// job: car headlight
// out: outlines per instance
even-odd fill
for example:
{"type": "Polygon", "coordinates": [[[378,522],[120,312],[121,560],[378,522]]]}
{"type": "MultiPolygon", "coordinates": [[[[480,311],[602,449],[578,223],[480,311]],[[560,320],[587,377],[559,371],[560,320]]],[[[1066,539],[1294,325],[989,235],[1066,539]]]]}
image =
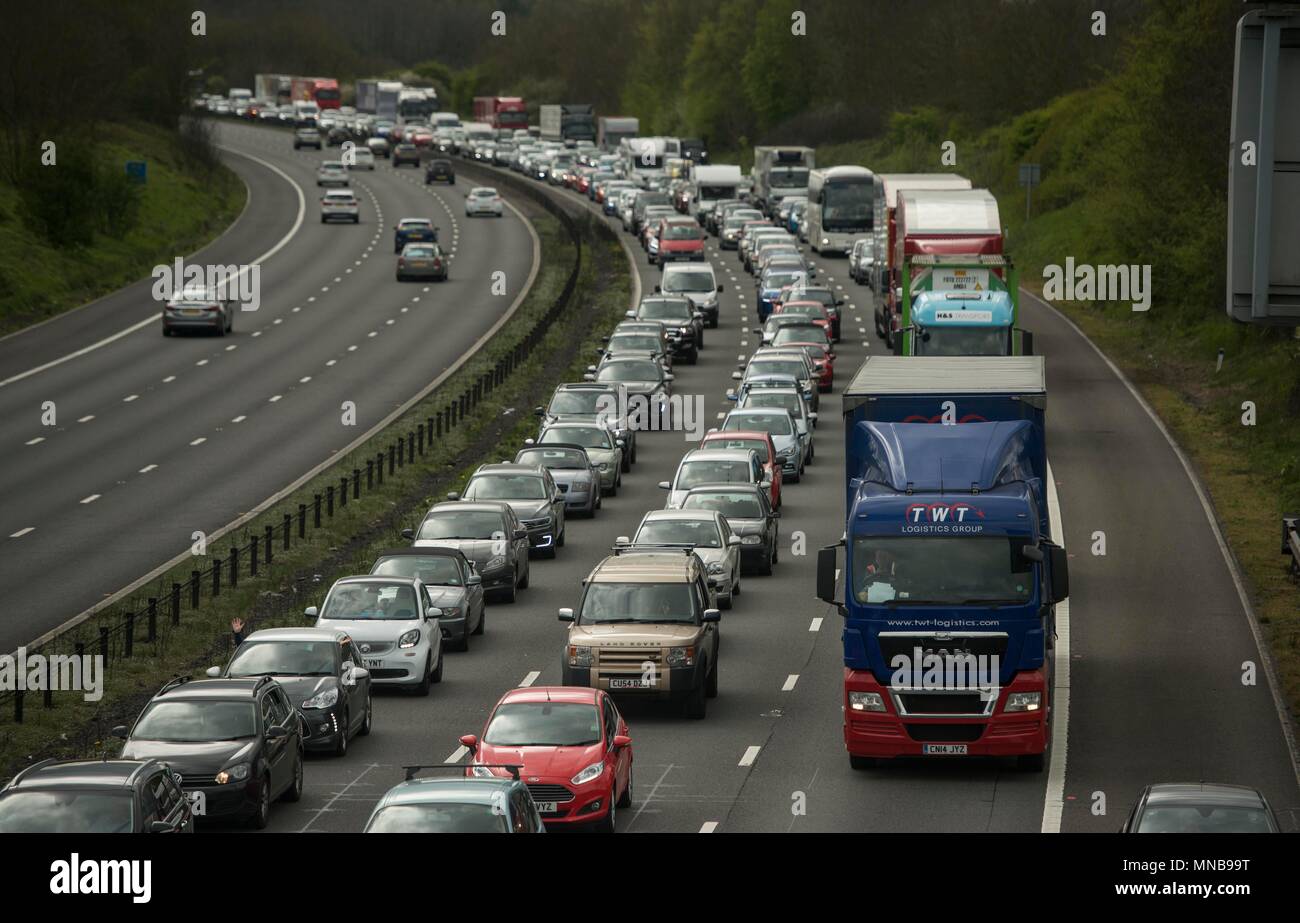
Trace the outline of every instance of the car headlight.
{"type": "Polygon", "coordinates": [[[708,572],[711,574],[722,574],[724,571],[723,565],[718,562],[713,562],[708,565],[708,572]]]}
{"type": "Polygon", "coordinates": [[[757,534],[750,534],[741,536],[741,540],[743,545],[756,545],[761,544],[762,540],[761,536],[757,534]]]}
{"type": "Polygon", "coordinates": [[[685,334],[689,333],[691,328],[686,326],[683,326],[678,329],[679,334],[685,335],[685,334]]]}
{"type": "Polygon", "coordinates": [[[413,647],[419,643],[421,635],[419,628],[408,631],[401,635],[398,642],[399,649],[405,649],[413,647]]]}
{"type": "Polygon", "coordinates": [[[1027,712],[1039,710],[1041,701],[1041,692],[1014,692],[1009,694],[1004,710],[1006,712],[1027,712]]]}
{"type": "Polygon", "coordinates": [[[462,617],[466,614],[465,607],[459,605],[454,607],[442,607],[440,617],[449,618],[453,618],[462,617]]]}
{"type": "Polygon", "coordinates": [[[886,710],[881,694],[876,692],[850,691],[848,697],[850,710],[870,712],[885,712],[886,710]]]}
{"type": "Polygon", "coordinates": [[[227,784],[231,782],[241,782],[247,780],[250,774],[250,765],[247,763],[242,763],[229,767],[225,768],[216,775],[215,780],[218,784],[227,784]]]}
{"type": "Polygon", "coordinates": [[[492,772],[489,768],[479,765],[471,766],[471,772],[474,777],[483,778],[495,778],[492,772]]]}
{"type": "Polygon", "coordinates": [[[693,666],[694,662],[694,646],[681,646],[669,648],[665,658],[665,664],[670,667],[686,667],[693,666]]]}
{"type": "Polygon", "coordinates": [[[493,570],[506,566],[506,560],[504,556],[494,556],[487,561],[484,567],[484,570],[493,570]]]}
{"type": "Polygon", "coordinates": [[[583,769],[571,779],[571,784],[576,785],[580,785],[599,778],[603,772],[605,767],[604,761],[602,760],[583,769]]]}
{"type": "Polygon", "coordinates": [[[300,707],[304,709],[318,709],[329,708],[337,704],[339,697],[339,691],[337,687],[327,689],[303,702],[300,707]]]}
{"type": "Polygon", "coordinates": [[[590,667],[592,663],[592,649],[588,646],[569,645],[567,651],[567,657],[568,665],[572,667],[590,667]]]}
{"type": "Polygon", "coordinates": [[[829,245],[831,240],[827,237],[823,237],[821,241],[822,246],[823,245],[829,245]]]}
{"type": "Polygon", "coordinates": [[[609,472],[609,463],[605,462],[598,463],[598,467],[601,472],[609,472]]]}

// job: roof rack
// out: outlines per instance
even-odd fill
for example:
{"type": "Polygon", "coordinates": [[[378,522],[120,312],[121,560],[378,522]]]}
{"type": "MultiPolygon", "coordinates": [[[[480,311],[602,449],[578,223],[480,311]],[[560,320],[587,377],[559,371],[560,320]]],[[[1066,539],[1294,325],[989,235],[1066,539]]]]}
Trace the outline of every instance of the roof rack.
{"type": "Polygon", "coordinates": [[[665,543],[634,542],[626,544],[616,544],[611,547],[616,555],[631,553],[661,553],[679,550],[688,555],[693,554],[697,546],[693,543],[665,543]]]}
{"type": "Polygon", "coordinates": [[[164,683],[155,695],[162,695],[174,689],[191,681],[192,678],[189,674],[184,676],[176,676],[164,683]]]}
{"type": "Polygon", "coordinates": [[[474,764],[452,763],[441,763],[439,764],[423,764],[407,765],[402,767],[405,774],[405,781],[412,781],[419,771],[427,769],[443,769],[452,768],[464,770],[473,766],[481,766],[485,768],[495,768],[504,769],[510,772],[513,779],[519,782],[522,764],[474,764]]]}

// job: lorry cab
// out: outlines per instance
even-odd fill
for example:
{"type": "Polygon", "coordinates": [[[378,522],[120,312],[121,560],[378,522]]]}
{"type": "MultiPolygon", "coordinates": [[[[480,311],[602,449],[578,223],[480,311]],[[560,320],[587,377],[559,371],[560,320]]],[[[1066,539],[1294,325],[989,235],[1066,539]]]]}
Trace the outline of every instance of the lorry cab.
{"type": "Polygon", "coordinates": [[[1010,294],[1005,291],[965,292],[919,292],[912,305],[911,356],[1003,356],[1012,354],[1014,345],[1012,336],[1013,310],[1010,294]]]}

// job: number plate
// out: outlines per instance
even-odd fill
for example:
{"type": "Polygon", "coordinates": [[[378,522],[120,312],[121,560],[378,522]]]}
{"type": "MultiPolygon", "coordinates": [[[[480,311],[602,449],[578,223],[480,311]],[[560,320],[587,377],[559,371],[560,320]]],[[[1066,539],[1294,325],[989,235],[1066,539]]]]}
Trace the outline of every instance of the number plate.
{"type": "Polygon", "coordinates": [[[536,802],[536,806],[539,812],[544,814],[551,813],[556,813],[558,810],[556,802],[536,802]]]}
{"type": "Polygon", "coordinates": [[[638,677],[636,678],[613,678],[609,679],[609,689],[647,689],[651,687],[651,683],[647,680],[638,677]]]}
{"type": "Polygon", "coordinates": [[[365,658],[364,662],[367,668],[378,668],[382,667],[383,661],[380,659],[375,659],[365,658]]]}
{"type": "Polygon", "coordinates": [[[923,754],[928,755],[967,755],[968,749],[966,744],[925,744],[923,747],[923,754]]]}

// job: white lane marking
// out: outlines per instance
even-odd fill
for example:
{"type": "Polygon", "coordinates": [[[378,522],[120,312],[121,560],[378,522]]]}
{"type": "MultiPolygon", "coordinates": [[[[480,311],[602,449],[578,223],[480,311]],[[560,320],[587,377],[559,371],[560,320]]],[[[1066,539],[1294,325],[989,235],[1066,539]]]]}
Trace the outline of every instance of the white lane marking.
{"type": "Polygon", "coordinates": [[[246,415],[239,415],[231,420],[232,423],[240,423],[246,419],[246,415]]]}
{"type": "Polygon", "coordinates": [[[256,331],[251,334],[252,337],[257,337],[261,335],[263,331],[256,331]]]}
{"type": "Polygon", "coordinates": [[[12,538],[19,538],[33,531],[34,531],[34,527],[26,527],[14,533],[13,533],[8,537],[12,538]]]}
{"type": "Polygon", "coordinates": [[[372,331],[367,334],[368,337],[373,337],[377,336],[377,331],[372,331]]]}
{"type": "Polygon", "coordinates": [[[307,383],[311,381],[311,376],[305,376],[300,379],[300,383],[307,383]]]}
{"type": "Polygon", "coordinates": [[[205,366],[210,361],[207,359],[203,359],[196,362],[196,366],[205,366]]]}
{"type": "Polygon", "coordinates": [[[719,826],[719,822],[713,821],[708,821],[703,824],[699,831],[702,834],[710,834],[715,832],[719,826]]]}
{"type": "Polygon", "coordinates": [[[470,752],[465,746],[461,745],[444,760],[445,763],[458,763],[470,752]]]}
{"type": "Polygon", "coordinates": [[[356,345],[351,345],[347,348],[349,352],[354,351],[358,348],[356,345]]]}
{"type": "MultiPolygon", "coordinates": [[[[294,223],[287,233],[270,249],[242,267],[236,275],[227,280],[228,284],[236,282],[253,265],[260,264],[282,249],[297,232],[303,223],[305,211],[305,199],[302,188],[286,173],[269,162],[240,151],[218,145],[223,149],[252,160],[273,171],[294,187],[298,200],[298,212],[294,223]]],[[[151,316],[107,337],[53,360],[0,381],[0,388],[85,355],[140,330],[158,323],[157,316],[151,316]]]]}
{"type": "Polygon", "coordinates": [[[816,617],[811,620],[809,628],[809,632],[816,632],[820,630],[823,621],[823,617],[816,617]]]}
{"type": "Polygon", "coordinates": [[[41,442],[45,441],[45,437],[36,437],[26,442],[25,445],[30,446],[38,444],[41,442]]]}
{"type": "Polygon", "coordinates": [[[314,296],[309,296],[306,300],[310,303],[312,303],[316,301],[316,297],[314,296]]]}
{"type": "MultiPolygon", "coordinates": [[[[1051,693],[1052,715],[1052,736],[1048,778],[1045,792],[1043,816],[1040,833],[1060,833],[1063,813],[1066,773],[1070,695],[1070,636],[1069,599],[1056,604],[1055,613],[1057,635],[1054,651],[1054,685],[1051,693]]],[[[1055,479],[1049,462],[1047,470],[1049,521],[1053,539],[1064,548],[1065,542],[1055,479]]]]}
{"type": "Polygon", "coordinates": [[[278,394],[268,399],[268,402],[276,402],[282,399],[282,395],[278,394]]]}
{"type": "Polygon", "coordinates": [[[387,325],[394,325],[396,321],[394,320],[396,319],[389,319],[385,321],[386,326],[387,325]]]}
{"type": "Polygon", "coordinates": [[[331,359],[325,363],[327,367],[333,367],[337,362],[337,360],[331,359]]]}
{"type": "Polygon", "coordinates": [[[519,688],[531,687],[541,675],[540,671],[530,671],[519,685],[519,688]]]}
{"type": "Polygon", "coordinates": [[[328,292],[329,290],[329,286],[322,286],[320,290],[322,292],[328,292]]]}
{"type": "Polygon", "coordinates": [[[651,803],[664,780],[674,767],[674,764],[668,764],[651,789],[649,794],[639,807],[628,826],[634,825],[645,809],[651,803]]]}
{"type": "Polygon", "coordinates": [[[151,464],[139,469],[138,473],[144,474],[156,469],[159,466],[156,464],[151,464]]]}
{"type": "Polygon", "coordinates": [[[283,319],[279,318],[275,318],[273,322],[273,325],[278,325],[283,323],[283,319]]]}
{"type": "Polygon", "coordinates": [[[726,412],[718,412],[715,418],[721,420],[726,418],[726,412]]]}
{"type": "Polygon", "coordinates": [[[124,398],[122,402],[133,402],[139,398],[139,394],[131,394],[124,398]]]}
{"type": "MultiPolygon", "coordinates": [[[[291,313],[298,313],[302,310],[300,306],[296,306],[291,309],[291,313]]],[[[232,346],[227,349],[233,349],[234,347],[232,346]]]]}
{"type": "Polygon", "coordinates": [[[748,747],[742,756],[738,764],[741,767],[752,766],[761,751],[761,747],[756,745],[748,747]]]}
{"type": "Polygon", "coordinates": [[[310,820],[300,829],[299,833],[306,832],[317,819],[323,814],[331,811],[334,805],[338,800],[346,795],[348,791],[373,769],[377,768],[378,764],[370,763],[361,772],[339,791],[322,807],[316,810],[310,820]]]}
{"type": "Polygon", "coordinates": [[[177,376],[171,375],[161,380],[164,383],[169,383],[175,380],[177,376]]]}
{"type": "Polygon", "coordinates": [[[782,691],[791,691],[795,688],[799,675],[797,674],[789,674],[782,687],[782,691]]]}
{"type": "MultiPolygon", "coordinates": [[[[237,349],[237,345],[231,344],[226,347],[225,350],[227,352],[237,349]]],[[[296,307],[294,310],[298,310],[296,307]]]]}
{"type": "Polygon", "coordinates": [[[86,497],[79,501],[80,504],[85,505],[94,502],[102,496],[99,494],[93,494],[86,497]]]}
{"type": "Polygon", "coordinates": [[[77,420],[78,423],[85,423],[91,421],[95,419],[95,415],[89,414],[82,417],[77,420]]]}
{"type": "Polygon", "coordinates": [[[206,437],[198,437],[189,443],[190,446],[197,446],[202,444],[206,441],[206,437]]]}

